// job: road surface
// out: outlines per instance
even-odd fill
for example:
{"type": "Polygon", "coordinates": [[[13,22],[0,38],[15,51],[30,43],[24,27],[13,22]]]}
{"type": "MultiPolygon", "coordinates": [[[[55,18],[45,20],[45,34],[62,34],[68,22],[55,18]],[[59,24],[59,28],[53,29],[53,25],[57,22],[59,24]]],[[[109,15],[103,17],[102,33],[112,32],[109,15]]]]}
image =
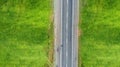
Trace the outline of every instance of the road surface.
{"type": "Polygon", "coordinates": [[[55,67],[78,67],[78,27],[79,11],[79,0],[54,0],[54,14],[55,14],[54,19],[55,31],[54,29],[55,33],[55,67]]]}

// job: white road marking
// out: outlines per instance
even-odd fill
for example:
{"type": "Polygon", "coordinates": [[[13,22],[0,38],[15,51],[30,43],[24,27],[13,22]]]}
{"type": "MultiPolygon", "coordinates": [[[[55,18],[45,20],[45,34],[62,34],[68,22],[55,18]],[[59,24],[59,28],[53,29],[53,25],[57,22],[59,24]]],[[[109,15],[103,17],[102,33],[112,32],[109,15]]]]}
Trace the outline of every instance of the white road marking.
{"type": "MultiPolygon", "coordinates": [[[[61,46],[63,45],[62,38],[62,29],[61,30],[61,42],[60,46],[61,44],[60,49],[60,67],[62,67],[62,47],[61,46]]],[[[61,28],[63,27],[62,24],[62,19],[63,21],[62,16],[62,10],[63,12],[62,8],[63,4],[63,0],[59,1],[61,2],[60,7],[61,5],[60,11],[61,9],[60,15],[61,13],[61,28]]]]}
{"type": "MultiPolygon", "coordinates": [[[[73,58],[74,55],[74,51],[73,53],[74,50],[73,49],[74,45],[73,47],[74,43],[73,40],[74,42],[74,36],[73,38],[74,34],[73,31],[74,33],[73,29],[74,31],[73,27],[73,26],[72,26],[72,61],[70,62],[74,63],[73,62],[74,56],[73,58]]],[[[74,8],[73,10],[74,6],[74,1],[72,1],[72,6],[73,4],[72,9],[72,24],[73,25],[75,25],[73,24],[74,22],[74,8]]],[[[72,67],[73,67],[73,64],[72,65],[72,67]]]]}
{"type": "Polygon", "coordinates": [[[67,63],[68,61],[67,62],[68,58],[67,59],[68,55],[68,12],[69,8],[68,7],[69,7],[68,0],[67,0],[67,8],[66,19],[67,17],[66,22],[66,32],[67,30],[66,36],[67,40],[66,38],[66,67],[68,67],[67,63]]]}

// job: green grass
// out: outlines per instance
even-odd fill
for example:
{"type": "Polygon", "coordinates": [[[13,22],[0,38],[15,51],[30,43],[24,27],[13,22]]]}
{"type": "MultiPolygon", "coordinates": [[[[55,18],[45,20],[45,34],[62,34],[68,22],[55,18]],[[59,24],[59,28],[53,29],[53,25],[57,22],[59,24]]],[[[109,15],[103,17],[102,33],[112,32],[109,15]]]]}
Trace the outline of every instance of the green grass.
{"type": "Polygon", "coordinates": [[[51,0],[22,0],[7,0],[0,0],[0,67],[46,67],[51,66],[51,64],[48,58],[48,51],[50,50],[47,48],[51,46],[48,43],[50,42],[48,36],[49,35],[48,28],[50,24],[51,6],[51,0]]]}
{"type": "MultiPolygon", "coordinates": [[[[102,8],[100,11],[100,8],[96,6],[95,5],[94,3],[93,6],[91,6],[83,7],[81,13],[82,25],[81,23],[80,27],[82,30],[82,35],[80,39],[81,44],[80,48],[81,52],[80,54],[82,59],[81,62],[82,60],[82,67],[120,67],[120,10],[118,8],[114,7],[113,7],[110,9],[102,8]]],[[[99,6],[101,6],[100,4],[99,6]]],[[[120,6],[119,4],[118,6],[120,6]]]]}

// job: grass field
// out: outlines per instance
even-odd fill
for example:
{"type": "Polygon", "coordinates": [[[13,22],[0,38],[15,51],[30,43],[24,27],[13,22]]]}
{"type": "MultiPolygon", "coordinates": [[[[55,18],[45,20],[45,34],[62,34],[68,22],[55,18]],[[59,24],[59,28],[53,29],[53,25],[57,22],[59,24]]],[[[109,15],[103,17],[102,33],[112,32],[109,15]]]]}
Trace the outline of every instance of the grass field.
{"type": "MultiPolygon", "coordinates": [[[[82,23],[81,23],[80,27],[82,31],[82,35],[80,39],[81,45],[80,47],[81,53],[80,53],[82,61],[82,67],[120,67],[120,5],[118,4],[115,4],[117,5],[111,7],[111,5],[114,5],[109,3],[111,2],[107,3],[109,4],[107,8],[107,6],[104,6],[100,4],[95,5],[95,3],[90,4],[90,5],[83,6],[81,12],[81,19],[82,23]]],[[[91,0],[86,0],[87,4],[91,3],[89,1],[91,0]]],[[[120,1],[119,0],[116,0],[117,1],[119,2],[117,3],[120,3],[120,1]]],[[[100,1],[104,1],[106,0],[102,0],[100,1]]],[[[115,0],[114,0],[112,3],[114,2],[115,0]]],[[[107,2],[102,2],[105,3],[107,2]]],[[[95,2],[95,0],[93,1],[95,2]]]]}
{"type": "Polygon", "coordinates": [[[51,67],[51,63],[48,56],[50,47],[51,46],[50,44],[51,40],[49,34],[52,34],[49,32],[50,24],[51,24],[50,17],[52,11],[51,10],[52,5],[51,4],[51,0],[0,0],[0,67],[51,67]]]}

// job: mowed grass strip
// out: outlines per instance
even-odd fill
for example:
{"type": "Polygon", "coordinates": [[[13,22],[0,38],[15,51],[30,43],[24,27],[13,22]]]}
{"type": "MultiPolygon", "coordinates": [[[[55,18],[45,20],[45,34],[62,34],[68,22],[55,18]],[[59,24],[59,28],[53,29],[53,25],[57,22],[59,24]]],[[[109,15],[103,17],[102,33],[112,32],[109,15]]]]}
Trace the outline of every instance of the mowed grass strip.
{"type": "Polygon", "coordinates": [[[6,0],[1,0],[0,3],[1,4],[0,7],[0,67],[47,67],[51,65],[48,58],[48,50],[50,50],[45,48],[50,46],[49,44],[48,46],[49,41],[48,34],[49,36],[48,28],[50,24],[51,20],[50,22],[51,8],[51,1],[49,0],[23,0],[25,1],[17,0],[16,1],[12,0],[4,1],[6,0]]]}
{"type": "MultiPolygon", "coordinates": [[[[104,8],[101,7],[104,6],[99,4],[99,7],[95,5],[95,3],[90,4],[93,6],[84,6],[82,9],[81,17],[82,21],[82,25],[81,23],[80,27],[82,30],[82,36],[80,38],[81,48],[80,46],[81,54],[80,52],[81,57],[82,67],[120,67],[120,22],[119,24],[120,20],[120,12],[119,8],[115,7],[117,6],[111,7],[111,3],[110,5],[108,2],[110,9],[104,8]]],[[[119,4],[115,4],[118,6],[120,6],[119,4]]],[[[88,5],[90,2],[87,2],[88,5]]],[[[102,2],[105,3],[107,2],[102,2]]]]}

